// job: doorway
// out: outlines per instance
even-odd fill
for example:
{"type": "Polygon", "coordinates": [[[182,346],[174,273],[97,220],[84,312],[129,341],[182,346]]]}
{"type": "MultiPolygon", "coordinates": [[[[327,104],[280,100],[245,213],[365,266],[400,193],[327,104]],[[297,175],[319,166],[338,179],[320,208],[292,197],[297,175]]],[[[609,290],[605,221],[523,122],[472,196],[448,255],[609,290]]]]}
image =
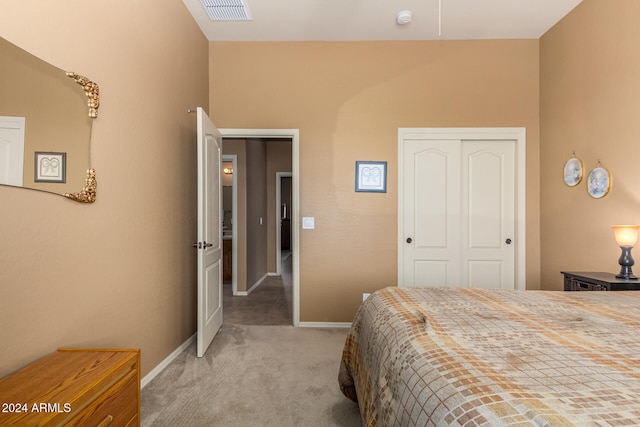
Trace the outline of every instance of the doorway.
{"type": "Polygon", "coordinates": [[[435,129],[399,129],[398,254],[398,283],[402,286],[432,286],[495,287],[525,290],[525,130],[521,128],[439,128],[435,129]]]}
{"type": "Polygon", "coordinates": [[[237,293],[237,259],[238,255],[237,250],[237,213],[238,199],[237,166],[238,162],[237,155],[231,154],[222,154],[222,206],[223,210],[222,221],[223,255],[223,285],[231,284],[233,294],[237,293]]]}
{"type": "Polygon", "coordinates": [[[276,223],[275,236],[276,247],[275,251],[276,255],[276,275],[282,275],[282,264],[284,257],[291,255],[292,241],[291,230],[292,180],[292,172],[276,172],[276,218],[280,219],[276,223]]]}
{"type": "MultiPolygon", "coordinates": [[[[278,140],[286,140],[291,142],[291,194],[292,198],[289,212],[291,227],[291,275],[292,309],[293,325],[298,327],[300,323],[299,274],[299,181],[299,130],[295,129],[220,129],[223,138],[235,138],[278,140]]],[[[276,268],[280,268],[282,260],[276,261],[276,268]]],[[[242,232],[238,230],[234,235],[238,235],[242,232]]],[[[276,251],[276,256],[280,255],[280,251],[276,251]]],[[[238,223],[234,219],[233,223],[238,223]]]]}

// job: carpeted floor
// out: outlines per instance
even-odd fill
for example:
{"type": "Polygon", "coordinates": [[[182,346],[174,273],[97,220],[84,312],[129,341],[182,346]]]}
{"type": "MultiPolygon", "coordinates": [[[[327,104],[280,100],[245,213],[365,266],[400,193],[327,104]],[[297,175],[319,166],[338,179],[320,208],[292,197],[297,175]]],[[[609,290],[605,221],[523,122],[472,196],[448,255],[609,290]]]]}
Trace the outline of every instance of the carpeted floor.
{"type": "Polygon", "coordinates": [[[319,329],[278,326],[234,325],[224,324],[204,358],[195,357],[195,345],[188,348],[141,391],[141,426],[294,426],[317,427],[330,426],[353,427],[362,425],[357,404],[344,397],[339,390],[337,376],[340,358],[347,330],[343,328],[319,329]]]}
{"type": "Polygon", "coordinates": [[[254,292],[245,297],[235,297],[231,294],[230,285],[226,285],[223,306],[224,324],[203,358],[197,358],[195,343],[181,354],[141,391],[141,423],[142,427],[181,426],[251,427],[255,426],[304,427],[321,427],[326,426],[353,427],[362,425],[357,405],[342,395],[339,389],[337,377],[342,350],[348,330],[343,328],[322,329],[293,327],[291,313],[291,258],[283,256],[282,277],[268,277],[254,292]]]}
{"type": "Polygon", "coordinates": [[[224,284],[223,289],[223,307],[224,323],[229,324],[260,325],[293,325],[292,313],[293,309],[292,284],[292,258],[290,252],[282,252],[281,276],[269,276],[253,291],[247,296],[233,296],[231,284],[224,284]]]}

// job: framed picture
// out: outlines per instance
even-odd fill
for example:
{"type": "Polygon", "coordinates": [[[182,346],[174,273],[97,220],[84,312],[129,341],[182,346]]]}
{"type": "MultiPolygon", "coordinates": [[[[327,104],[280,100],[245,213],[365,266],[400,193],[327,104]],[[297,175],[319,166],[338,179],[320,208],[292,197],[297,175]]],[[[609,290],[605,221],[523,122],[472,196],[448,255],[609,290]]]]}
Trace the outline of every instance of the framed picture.
{"type": "Polygon", "coordinates": [[[369,161],[356,161],[356,169],[355,192],[375,192],[386,193],[386,176],[387,162],[369,161]]]}
{"type": "Polygon", "coordinates": [[[35,176],[34,178],[35,182],[62,183],[66,183],[66,153],[60,152],[35,152],[35,176]]]}
{"type": "Polygon", "coordinates": [[[588,188],[588,192],[590,196],[596,199],[603,198],[609,193],[611,184],[611,177],[609,171],[605,168],[598,166],[591,171],[589,175],[587,184],[588,188]]]}
{"type": "Polygon", "coordinates": [[[578,185],[582,181],[583,175],[583,165],[581,160],[577,158],[573,157],[566,162],[564,168],[564,180],[565,184],[572,187],[578,185]]]}

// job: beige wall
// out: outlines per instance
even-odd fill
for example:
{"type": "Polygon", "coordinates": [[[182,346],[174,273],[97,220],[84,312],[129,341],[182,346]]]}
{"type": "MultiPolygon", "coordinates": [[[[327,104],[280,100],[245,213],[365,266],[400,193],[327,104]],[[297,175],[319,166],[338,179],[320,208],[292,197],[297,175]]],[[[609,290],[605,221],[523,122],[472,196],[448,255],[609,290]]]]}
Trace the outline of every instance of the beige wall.
{"type": "Polygon", "coordinates": [[[300,128],[300,216],[315,216],[315,230],[300,230],[300,279],[301,321],[350,322],[364,293],[397,283],[397,132],[400,127],[527,127],[527,287],[539,288],[539,205],[538,40],[511,40],[505,41],[361,42],[251,43],[210,42],[210,91],[211,117],[218,126],[226,128],[300,128]],[[388,192],[384,194],[354,193],[355,160],[388,160],[388,192]]]}
{"type": "Polygon", "coordinates": [[[186,113],[187,108],[208,107],[208,43],[180,0],[158,2],[150,0],[114,0],[109,2],[16,0],[4,2],[0,22],[3,37],[54,65],[86,75],[101,86],[100,114],[93,126],[92,164],[97,170],[98,198],[95,204],[83,205],[51,194],[1,186],[0,259],[0,377],[62,346],[134,347],[142,349],[142,374],[146,374],[195,332],[195,251],[190,247],[196,236],[195,115],[186,113]]]}
{"type": "Polygon", "coordinates": [[[561,271],[619,271],[618,259],[620,251],[615,242],[610,224],[640,224],[640,169],[637,162],[640,157],[640,121],[637,116],[640,109],[640,59],[638,43],[640,39],[640,3],[636,0],[584,0],[573,12],[542,37],[540,61],[541,87],[541,198],[542,281],[544,289],[562,289],[561,271]],[[586,181],[589,171],[595,167],[598,161],[612,173],[612,189],[604,199],[592,199],[587,193],[586,181]],[[577,187],[567,187],[562,180],[563,165],[574,153],[584,162],[585,178],[577,187]]]}

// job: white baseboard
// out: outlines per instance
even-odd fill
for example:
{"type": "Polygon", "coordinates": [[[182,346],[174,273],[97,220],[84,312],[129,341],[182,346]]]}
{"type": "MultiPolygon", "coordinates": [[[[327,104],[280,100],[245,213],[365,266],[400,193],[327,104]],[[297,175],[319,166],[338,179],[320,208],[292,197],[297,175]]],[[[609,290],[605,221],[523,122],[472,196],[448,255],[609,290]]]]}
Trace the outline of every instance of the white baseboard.
{"type": "Polygon", "coordinates": [[[248,293],[250,293],[256,289],[268,276],[268,274],[264,274],[248,291],[248,293]]]}
{"type": "Polygon", "coordinates": [[[159,374],[176,358],[194,342],[196,338],[197,334],[194,334],[189,338],[168,356],[141,380],[141,389],[145,387],[149,382],[159,374]]]}
{"type": "Polygon", "coordinates": [[[247,296],[252,292],[267,278],[269,274],[268,273],[264,275],[247,291],[238,291],[234,293],[234,296],[247,296]]]}
{"type": "Polygon", "coordinates": [[[350,322],[300,322],[298,326],[301,327],[326,328],[350,328],[353,324],[350,322]]]}

